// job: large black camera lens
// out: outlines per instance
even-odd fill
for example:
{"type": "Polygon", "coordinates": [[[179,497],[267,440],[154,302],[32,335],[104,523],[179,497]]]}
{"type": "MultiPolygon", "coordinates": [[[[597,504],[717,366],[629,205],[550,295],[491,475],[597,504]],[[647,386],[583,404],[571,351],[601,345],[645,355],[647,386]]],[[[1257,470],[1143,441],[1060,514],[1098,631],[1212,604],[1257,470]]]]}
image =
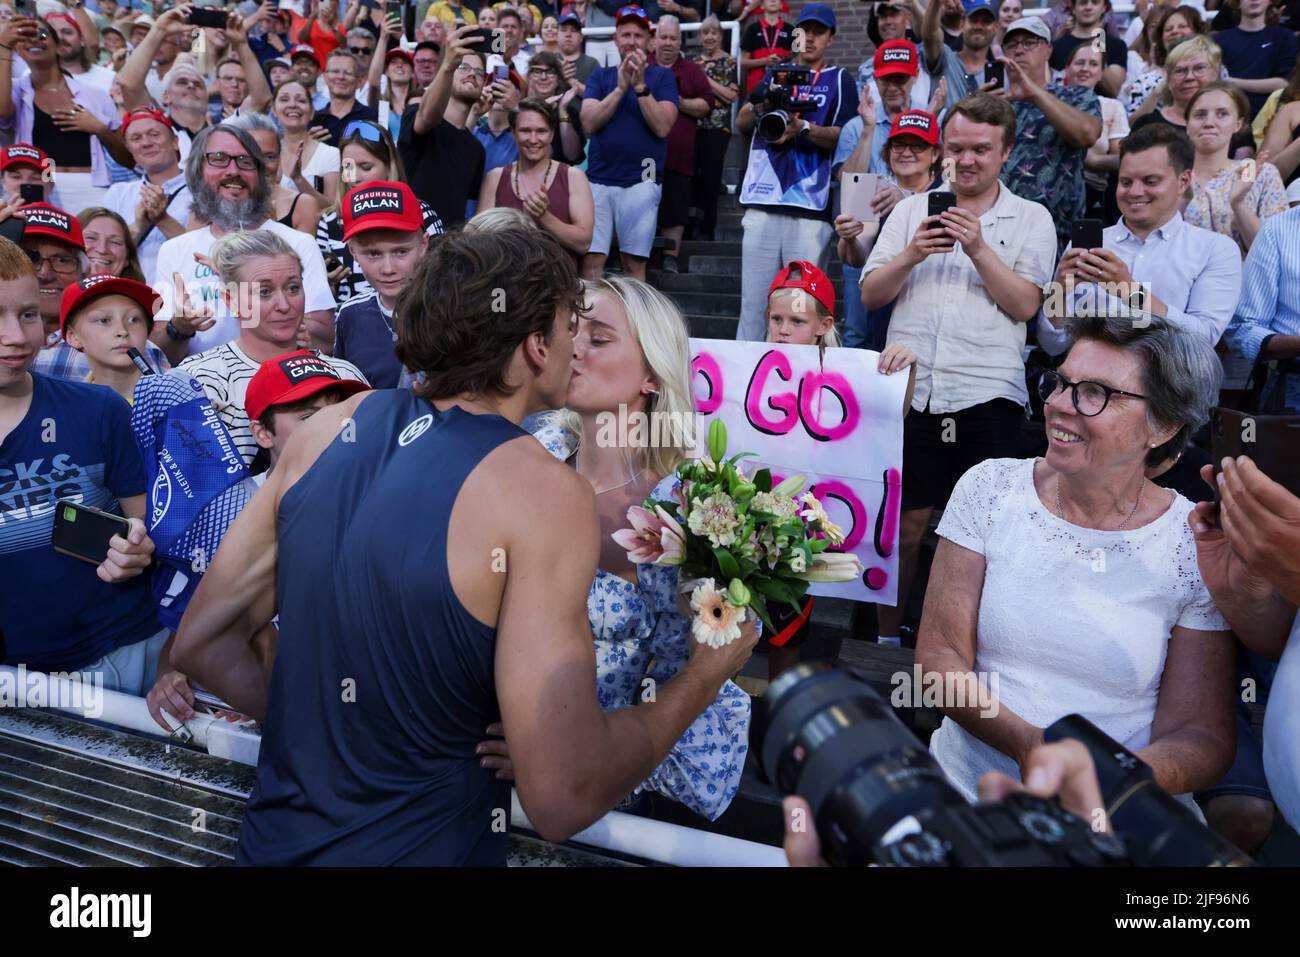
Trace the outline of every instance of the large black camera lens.
{"type": "Polygon", "coordinates": [[[757,122],[757,130],[760,137],[770,143],[780,139],[785,134],[790,118],[789,114],[781,110],[774,110],[761,115],[757,122]]]}
{"type": "Polygon", "coordinates": [[[777,677],[766,692],[768,717],[761,750],[762,768],[781,793],[798,793],[808,800],[827,857],[832,863],[852,866],[877,862],[877,845],[887,844],[896,825],[915,814],[948,806],[963,807],[967,804],[945,779],[929,753],[860,676],[821,664],[802,663],[777,677]]]}

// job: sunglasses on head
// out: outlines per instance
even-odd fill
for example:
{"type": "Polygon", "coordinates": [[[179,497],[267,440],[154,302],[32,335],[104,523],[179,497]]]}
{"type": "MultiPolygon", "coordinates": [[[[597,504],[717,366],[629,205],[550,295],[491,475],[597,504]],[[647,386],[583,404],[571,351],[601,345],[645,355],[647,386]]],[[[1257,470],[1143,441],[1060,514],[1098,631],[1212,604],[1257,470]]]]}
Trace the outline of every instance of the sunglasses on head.
{"type": "Polygon", "coordinates": [[[362,120],[357,120],[348,124],[344,129],[342,135],[343,140],[356,134],[369,143],[379,143],[383,141],[382,133],[379,127],[370,121],[362,120]]]}

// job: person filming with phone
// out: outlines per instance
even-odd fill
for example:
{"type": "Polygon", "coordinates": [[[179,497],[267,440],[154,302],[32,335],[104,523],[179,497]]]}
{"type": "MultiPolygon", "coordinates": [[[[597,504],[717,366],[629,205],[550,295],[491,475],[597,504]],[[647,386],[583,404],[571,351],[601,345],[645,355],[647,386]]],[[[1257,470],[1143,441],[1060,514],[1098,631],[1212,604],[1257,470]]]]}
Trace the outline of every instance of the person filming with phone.
{"type": "Polygon", "coordinates": [[[1026,340],[1026,325],[1036,314],[1056,259],[1056,235],[1051,216],[1042,205],[1020,198],[998,180],[1016,137],[1016,113],[1005,99],[978,92],[947,111],[942,129],[943,160],[949,192],[916,193],[894,207],[863,269],[862,300],[870,310],[895,302],[886,342],[909,346],[918,356],[912,411],[904,421],[903,482],[900,539],[900,576],[897,607],[878,606],[881,643],[897,644],[919,550],[933,508],[942,508],[958,479],[967,469],[989,458],[1021,456],[1021,427],[1028,398],[1022,355],[1026,340]]]}
{"type": "Polygon", "coordinates": [[[103,688],[141,696],[152,686],[158,653],[170,632],[160,628],[145,571],[151,564],[154,547],[143,522],[147,479],[129,423],[130,407],[107,386],[47,377],[30,369],[46,339],[36,272],[27,253],[9,240],[0,238],[0,505],[6,520],[0,524],[0,632],[5,636],[6,663],[43,671],[80,672],[103,688]],[[56,525],[74,534],[57,536],[56,525]]]}
{"type": "Polygon", "coordinates": [[[1069,342],[1063,325],[1085,297],[1093,304],[1107,303],[1114,312],[1160,316],[1217,344],[1232,318],[1241,286],[1242,266],[1237,244],[1229,237],[1185,222],[1180,211],[1180,200],[1191,185],[1195,152],[1187,135],[1167,124],[1151,124],[1135,131],[1121,143],[1116,199],[1122,214],[1121,221],[1101,232],[1099,220],[1077,221],[1071,243],[1057,267],[1053,296],[1044,302],[1045,322],[1038,323],[1038,343],[1051,355],[1061,354],[1069,342]],[[1093,235],[1085,243],[1073,241],[1085,235],[1087,223],[1093,223],[1093,235]]]}

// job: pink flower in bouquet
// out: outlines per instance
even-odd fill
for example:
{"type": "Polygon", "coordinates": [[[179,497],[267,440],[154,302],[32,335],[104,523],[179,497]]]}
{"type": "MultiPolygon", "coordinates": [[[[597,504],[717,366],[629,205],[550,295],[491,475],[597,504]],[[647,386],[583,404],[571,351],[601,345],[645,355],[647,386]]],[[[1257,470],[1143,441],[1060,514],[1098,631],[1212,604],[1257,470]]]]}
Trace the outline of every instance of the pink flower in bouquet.
{"type": "Polygon", "coordinates": [[[628,560],[634,564],[653,564],[676,565],[684,561],[686,540],[682,528],[662,507],[656,506],[655,512],[651,512],[640,506],[631,506],[626,514],[633,527],[621,530],[612,534],[613,540],[628,552],[628,560]]]}

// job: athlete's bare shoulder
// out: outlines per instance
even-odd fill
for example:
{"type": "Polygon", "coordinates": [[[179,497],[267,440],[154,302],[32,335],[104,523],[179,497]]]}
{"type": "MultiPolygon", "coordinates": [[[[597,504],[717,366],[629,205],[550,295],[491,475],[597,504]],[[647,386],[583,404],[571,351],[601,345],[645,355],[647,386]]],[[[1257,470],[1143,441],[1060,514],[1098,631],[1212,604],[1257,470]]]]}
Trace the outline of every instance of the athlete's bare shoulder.
{"type": "Polygon", "coordinates": [[[277,499],[309,470],[319,457],[354,417],[359,404],[376,393],[368,391],[355,394],[338,403],[323,407],[303,423],[294,433],[287,443],[279,461],[268,480],[268,485],[274,482],[278,490],[277,499]]]}

